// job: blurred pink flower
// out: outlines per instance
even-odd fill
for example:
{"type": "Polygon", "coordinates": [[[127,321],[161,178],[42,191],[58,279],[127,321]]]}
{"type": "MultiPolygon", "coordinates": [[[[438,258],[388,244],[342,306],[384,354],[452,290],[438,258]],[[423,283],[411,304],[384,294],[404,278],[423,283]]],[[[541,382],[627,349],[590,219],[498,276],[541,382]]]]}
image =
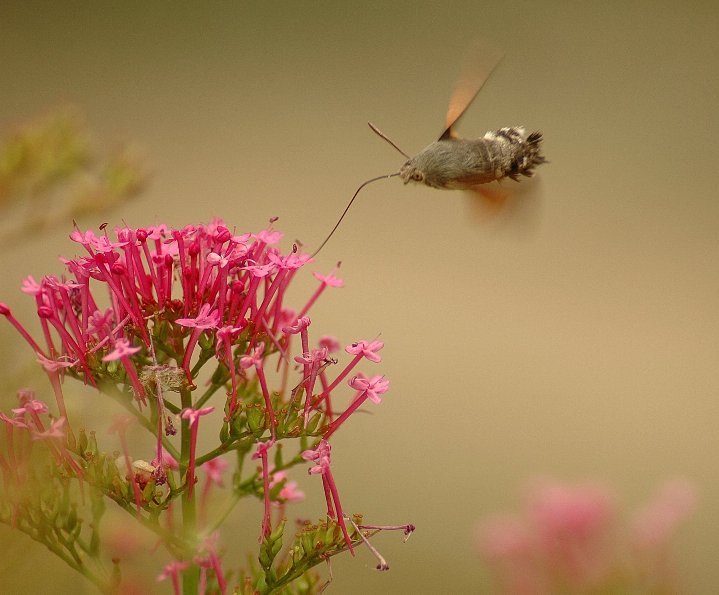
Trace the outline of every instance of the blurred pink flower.
{"type": "Polygon", "coordinates": [[[693,487],[685,481],[672,481],[662,487],[657,496],[637,513],[627,528],[618,513],[613,495],[607,487],[589,483],[570,485],[547,481],[532,484],[527,493],[524,512],[516,516],[498,515],[481,522],[476,535],[477,548],[491,568],[496,584],[496,592],[511,595],[583,595],[590,593],[679,593],[674,569],[667,555],[671,538],[678,524],[686,518],[694,508],[695,494],[693,487]]]}

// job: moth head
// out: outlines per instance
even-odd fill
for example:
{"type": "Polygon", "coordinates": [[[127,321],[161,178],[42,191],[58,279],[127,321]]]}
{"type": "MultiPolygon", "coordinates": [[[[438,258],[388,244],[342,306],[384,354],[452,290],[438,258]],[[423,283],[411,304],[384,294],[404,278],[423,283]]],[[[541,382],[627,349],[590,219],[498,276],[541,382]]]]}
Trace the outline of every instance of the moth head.
{"type": "Polygon", "coordinates": [[[412,160],[408,160],[400,169],[399,175],[402,180],[406,185],[409,181],[416,183],[424,183],[424,173],[421,171],[414,165],[412,160]]]}

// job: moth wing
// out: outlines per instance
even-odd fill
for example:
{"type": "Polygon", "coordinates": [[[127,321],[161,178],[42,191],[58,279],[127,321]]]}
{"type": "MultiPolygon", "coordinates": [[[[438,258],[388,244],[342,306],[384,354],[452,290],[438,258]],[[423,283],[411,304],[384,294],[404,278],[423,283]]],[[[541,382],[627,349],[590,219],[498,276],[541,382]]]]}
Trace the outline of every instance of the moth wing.
{"type": "Polygon", "coordinates": [[[470,105],[502,58],[502,54],[486,42],[476,40],[471,45],[466,54],[462,64],[461,71],[450,98],[446,119],[446,128],[439,138],[439,141],[458,137],[452,128],[470,105]]]}
{"type": "Polygon", "coordinates": [[[511,230],[520,236],[531,234],[536,230],[541,219],[542,199],[541,180],[536,176],[529,179],[523,180],[519,185],[509,180],[504,183],[494,182],[475,186],[465,191],[468,219],[476,224],[489,224],[511,230]]]}
{"type": "Polygon", "coordinates": [[[509,206],[512,198],[512,192],[505,187],[495,182],[492,183],[475,186],[465,191],[468,198],[468,204],[471,211],[472,218],[476,220],[482,220],[495,217],[502,211],[509,206]]]}

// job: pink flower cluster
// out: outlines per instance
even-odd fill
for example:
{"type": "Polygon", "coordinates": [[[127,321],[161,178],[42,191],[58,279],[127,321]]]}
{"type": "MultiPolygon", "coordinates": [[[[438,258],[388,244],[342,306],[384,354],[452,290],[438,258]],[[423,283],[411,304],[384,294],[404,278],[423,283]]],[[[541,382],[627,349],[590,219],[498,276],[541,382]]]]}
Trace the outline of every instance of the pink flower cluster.
{"type": "Polygon", "coordinates": [[[490,566],[497,584],[497,592],[509,595],[551,595],[555,593],[578,594],[582,593],[676,592],[675,578],[668,556],[671,537],[678,524],[693,512],[696,491],[685,480],[674,480],[662,486],[655,498],[641,509],[628,522],[623,522],[609,488],[595,484],[566,485],[546,482],[535,484],[529,491],[523,515],[502,515],[487,519],[478,528],[478,545],[481,553],[490,566]]]}
{"type": "MultiPolygon", "coordinates": [[[[134,417],[157,420],[157,451],[153,462],[160,484],[170,460],[177,460],[190,499],[197,479],[195,465],[207,465],[212,457],[198,455],[196,449],[200,417],[221,409],[228,428],[243,414],[248,420],[256,410],[244,411],[239,395],[255,378],[263,401],[259,431],[253,426],[265,500],[262,537],[271,535],[270,492],[281,481],[285,482],[279,502],[296,499],[299,493],[279,469],[275,474],[268,454],[278,440],[297,436],[297,428],[290,430],[280,424],[297,395],[301,395],[302,423],[299,431],[317,439],[315,450],[305,451],[302,456],[317,463],[309,472],[321,474],[327,499],[327,514],[341,526],[348,546],[352,548],[330,467],[329,439],[367,399],[378,404],[390,383],[381,375],[351,374],[362,360],[379,363],[382,341],[356,341],[344,349],[353,358],[332,378],[327,369],[338,362],[329,355],[340,347],[334,338],[322,337],[315,346],[310,343],[308,312],[326,287],[342,287],[342,281],[333,275],[314,274],[320,285],[297,313],[286,307],[285,298],[293,277],[311,258],[294,247],[288,255],[273,247],[283,235],[269,228],[257,234],[236,235],[219,220],[209,224],[173,229],[163,225],[146,228],[116,228],[114,236],[76,231],[69,237],[83,248],[85,256],[64,260],[67,277],[45,276],[39,282],[28,276],[22,290],[35,299],[42,337],[39,341],[13,316],[9,306],[0,303],[0,311],[28,343],[53,383],[59,414],[56,431],[70,432],[60,380],[67,373],[103,390],[109,385],[119,386],[134,417]],[[205,405],[212,393],[193,399],[200,367],[210,359],[215,361],[228,397],[219,407],[205,405]],[[191,440],[181,462],[179,450],[168,440],[176,433],[166,408],[177,414],[191,440]],[[334,413],[332,395],[344,380],[356,393],[340,415],[334,413]],[[176,371],[173,387],[163,385],[158,369],[165,367],[176,371]],[[299,371],[300,379],[294,390],[288,391],[287,377],[291,369],[299,371]],[[280,375],[282,386],[274,392],[269,388],[268,373],[280,375]],[[185,393],[180,406],[170,403],[168,393],[173,390],[185,393]],[[301,354],[291,357],[293,337],[299,337],[301,354]],[[318,415],[321,422],[307,430],[318,415]],[[268,361],[273,355],[278,359],[271,366],[268,361]]],[[[123,429],[118,429],[139,515],[143,502],[142,486],[135,480],[123,429]]],[[[213,458],[231,449],[233,435],[229,435],[213,458]]],[[[219,485],[219,467],[205,467],[219,485]]]]}

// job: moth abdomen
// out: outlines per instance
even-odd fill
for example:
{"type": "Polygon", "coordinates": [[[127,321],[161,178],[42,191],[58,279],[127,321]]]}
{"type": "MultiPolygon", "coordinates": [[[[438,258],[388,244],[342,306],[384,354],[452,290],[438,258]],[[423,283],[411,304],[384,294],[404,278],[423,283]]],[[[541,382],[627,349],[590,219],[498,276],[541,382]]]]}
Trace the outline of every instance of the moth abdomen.
{"type": "Polygon", "coordinates": [[[536,166],[546,162],[545,158],[541,153],[541,143],[543,139],[542,133],[538,131],[533,132],[525,137],[524,127],[509,127],[486,133],[483,139],[490,143],[489,150],[492,162],[495,166],[496,180],[500,180],[505,177],[518,181],[520,175],[531,177],[536,166]]]}

